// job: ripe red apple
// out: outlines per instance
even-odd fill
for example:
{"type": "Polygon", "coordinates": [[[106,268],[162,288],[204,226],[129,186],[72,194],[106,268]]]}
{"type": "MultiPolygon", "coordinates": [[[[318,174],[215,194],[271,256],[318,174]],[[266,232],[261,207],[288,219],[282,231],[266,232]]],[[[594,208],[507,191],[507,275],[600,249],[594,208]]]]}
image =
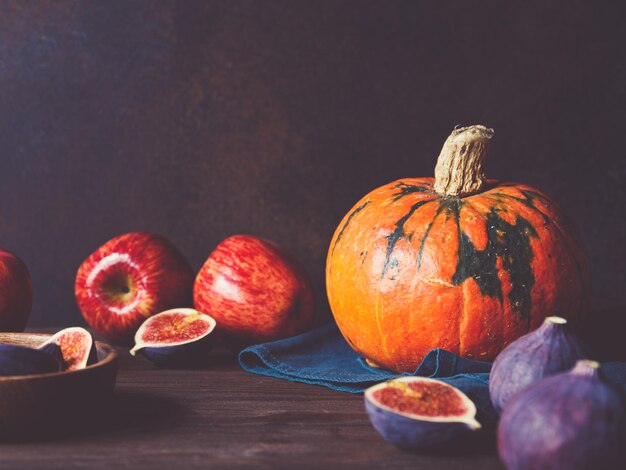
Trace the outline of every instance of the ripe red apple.
{"type": "Polygon", "coordinates": [[[217,331],[221,331],[245,344],[275,340],[295,335],[304,331],[311,325],[313,318],[313,295],[308,278],[298,261],[273,242],[245,235],[236,235],[223,240],[210,255],[198,274],[194,284],[194,304],[196,309],[213,317],[217,323],[217,331]]]}
{"type": "Polygon", "coordinates": [[[24,331],[26,325],[31,311],[32,303],[32,285],[29,272],[22,260],[12,253],[6,250],[0,249],[0,331],[9,332],[19,332],[24,331]]]}
{"type": "Polygon", "coordinates": [[[181,253],[165,238],[155,234],[137,232],[121,235],[107,242],[90,255],[82,264],[78,270],[75,285],[75,293],[78,305],[85,319],[94,330],[113,341],[121,343],[130,343],[137,329],[144,320],[152,315],[171,308],[190,306],[192,298],[193,272],[181,253]]]}

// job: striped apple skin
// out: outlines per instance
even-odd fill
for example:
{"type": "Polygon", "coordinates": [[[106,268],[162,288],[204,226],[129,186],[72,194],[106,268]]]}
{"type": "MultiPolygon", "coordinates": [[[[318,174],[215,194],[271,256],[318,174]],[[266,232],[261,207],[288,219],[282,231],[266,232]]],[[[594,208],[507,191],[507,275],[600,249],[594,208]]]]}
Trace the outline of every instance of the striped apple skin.
{"type": "Polygon", "coordinates": [[[174,308],[191,306],[192,300],[193,271],[181,253],[165,238],[156,234],[141,232],[134,232],[119,236],[107,242],[91,254],[83,263],[78,270],[75,283],[75,293],[78,306],[88,324],[98,333],[115,342],[123,344],[130,344],[136,331],[145,319],[157,313],[174,308]]]}
{"type": "Polygon", "coordinates": [[[314,309],[313,295],[308,277],[298,261],[275,243],[248,235],[236,235],[223,240],[210,255],[196,277],[194,285],[194,304],[196,309],[213,317],[217,323],[217,330],[236,340],[241,344],[271,341],[296,335],[308,329],[313,321],[314,309]]]}

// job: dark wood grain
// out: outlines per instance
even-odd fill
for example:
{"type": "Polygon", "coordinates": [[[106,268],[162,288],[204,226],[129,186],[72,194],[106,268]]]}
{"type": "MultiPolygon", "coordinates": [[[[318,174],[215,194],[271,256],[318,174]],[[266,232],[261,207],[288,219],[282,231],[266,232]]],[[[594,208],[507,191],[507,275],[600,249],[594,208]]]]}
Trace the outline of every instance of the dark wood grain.
{"type": "MultiPolygon", "coordinates": [[[[142,358],[132,359],[125,349],[121,349],[115,403],[104,413],[106,417],[86,428],[74,430],[61,427],[58,432],[34,442],[0,443],[0,468],[67,468],[72,467],[107,468],[231,468],[235,467],[282,468],[359,468],[376,467],[402,468],[501,469],[494,451],[487,446],[471,452],[455,452],[451,449],[449,455],[415,455],[398,450],[381,439],[370,425],[364,413],[361,397],[318,387],[248,374],[241,370],[231,354],[223,350],[214,352],[205,368],[194,370],[164,370],[156,368],[142,358]]],[[[93,407],[102,406],[94,400],[93,407]]]]}

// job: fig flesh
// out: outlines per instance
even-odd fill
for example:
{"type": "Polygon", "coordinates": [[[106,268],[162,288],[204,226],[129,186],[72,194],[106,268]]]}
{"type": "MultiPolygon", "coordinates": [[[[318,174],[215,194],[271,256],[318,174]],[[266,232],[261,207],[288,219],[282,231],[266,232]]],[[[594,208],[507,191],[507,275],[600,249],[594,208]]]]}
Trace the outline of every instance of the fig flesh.
{"type": "Polygon", "coordinates": [[[509,470],[534,469],[548,470],[553,469],[626,469],[624,448],[626,424],[626,415],[624,399],[620,392],[602,378],[600,366],[597,362],[581,359],[572,370],[545,378],[529,386],[514,396],[503,411],[498,428],[498,449],[500,457],[509,470]]]}
{"type": "Polygon", "coordinates": [[[521,337],[507,346],[497,357],[493,365],[489,378],[489,391],[492,405],[500,413],[511,396],[527,386],[545,377],[571,369],[578,360],[584,357],[583,347],[579,339],[572,333],[567,330],[567,321],[561,317],[552,316],[545,319],[543,324],[537,329],[521,337]]]}
{"type": "Polygon", "coordinates": [[[482,426],[475,420],[476,408],[473,402],[460,390],[439,380],[420,377],[401,377],[373,386],[366,390],[364,395],[366,411],[373,426],[388,441],[402,449],[416,451],[436,448],[453,440],[460,436],[478,429],[482,426]]]}
{"type": "Polygon", "coordinates": [[[53,344],[60,348],[63,370],[76,370],[85,368],[86,366],[98,362],[97,353],[94,340],[91,334],[83,328],[79,327],[72,327],[61,330],[55,334],[37,349],[49,352],[53,344]]]}
{"type": "Polygon", "coordinates": [[[140,351],[144,356],[158,366],[178,367],[190,365],[196,365],[202,361],[210,350],[212,345],[211,334],[216,325],[215,320],[208,315],[189,308],[179,308],[163,312],[148,318],[138,329],[135,336],[135,346],[130,350],[130,354],[134,356],[140,351]]]}
{"type": "Polygon", "coordinates": [[[37,374],[53,373],[61,370],[61,363],[56,353],[50,353],[28,347],[10,344],[0,344],[0,376],[32,375],[37,374]]]}

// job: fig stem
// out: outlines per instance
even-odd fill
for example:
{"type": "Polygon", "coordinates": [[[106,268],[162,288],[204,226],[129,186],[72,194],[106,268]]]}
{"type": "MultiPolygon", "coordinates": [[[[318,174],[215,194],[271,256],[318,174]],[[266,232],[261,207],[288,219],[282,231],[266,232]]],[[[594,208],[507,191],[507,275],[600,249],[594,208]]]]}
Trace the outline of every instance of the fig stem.
{"type": "Polygon", "coordinates": [[[435,191],[443,195],[453,197],[464,197],[480,191],[486,182],[482,169],[488,146],[494,132],[494,130],[481,125],[455,128],[445,142],[438,158],[435,170],[435,180],[434,187],[435,191]]]}
{"type": "Polygon", "coordinates": [[[473,419],[471,419],[464,421],[470,429],[475,430],[482,428],[482,426],[477,420],[472,418],[473,419]]]}
{"type": "Polygon", "coordinates": [[[571,372],[571,373],[580,375],[593,376],[597,375],[600,367],[600,363],[592,360],[583,359],[577,361],[574,367],[571,372]]]}

